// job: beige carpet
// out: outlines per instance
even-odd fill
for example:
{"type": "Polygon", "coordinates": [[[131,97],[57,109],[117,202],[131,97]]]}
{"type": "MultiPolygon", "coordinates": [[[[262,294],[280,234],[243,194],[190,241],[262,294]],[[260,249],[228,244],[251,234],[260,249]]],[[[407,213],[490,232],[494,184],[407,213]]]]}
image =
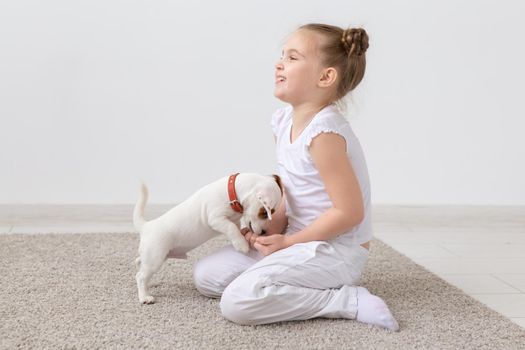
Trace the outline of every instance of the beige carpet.
{"type": "Polygon", "coordinates": [[[189,261],[169,260],[154,278],[154,293],[158,298],[158,303],[150,306],[139,305],[136,293],[134,260],[139,238],[134,234],[84,234],[80,235],[0,235],[0,347],[4,349],[25,348],[129,349],[133,348],[168,349],[433,349],[525,349],[525,330],[499,315],[379,241],[374,241],[371,257],[363,278],[363,285],[386,300],[400,324],[401,332],[393,333],[354,321],[321,319],[259,326],[239,326],[221,318],[218,300],[205,298],[198,293],[192,284],[191,269],[196,259],[226,244],[223,238],[213,240],[191,252],[189,261]]]}

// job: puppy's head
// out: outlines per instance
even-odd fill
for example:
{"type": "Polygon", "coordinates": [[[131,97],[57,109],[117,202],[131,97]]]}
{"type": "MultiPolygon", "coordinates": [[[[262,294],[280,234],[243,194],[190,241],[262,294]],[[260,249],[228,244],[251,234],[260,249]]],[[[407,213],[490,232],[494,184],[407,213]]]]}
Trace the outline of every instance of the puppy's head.
{"type": "Polygon", "coordinates": [[[266,177],[256,185],[250,197],[249,204],[245,210],[245,220],[252,232],[256,234],[264,233],[268,226],[268,222],[272,219],[272,215],[275,211],[280,203],[283,194],[282,185],[279,175],[273,175],[266,177]]]}

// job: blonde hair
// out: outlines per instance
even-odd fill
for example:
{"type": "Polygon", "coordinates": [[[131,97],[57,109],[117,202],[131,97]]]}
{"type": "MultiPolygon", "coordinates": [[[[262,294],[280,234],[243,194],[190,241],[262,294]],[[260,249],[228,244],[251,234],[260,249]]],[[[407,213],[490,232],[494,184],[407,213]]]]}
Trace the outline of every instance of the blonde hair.
{"type": "Polygon", "coordinates": [[[310,23],[300,26],[299,29],[309,30],[319,34],[325,39],[320,42],[319,50],[321,55],[322,65],[326,67],[334,67],[338,72],[339,77],[334,97],[331,103],[335,103],[340,108],[344,110],[346,106],[341,101],[348,93],[356,88],[363,78],[365,73],[366,63],[365,53],[369,46],[369,40],[368,35],[363,28],[353,28],[343,29],[339,27],[331,25],[316,23],[310,23]]]}

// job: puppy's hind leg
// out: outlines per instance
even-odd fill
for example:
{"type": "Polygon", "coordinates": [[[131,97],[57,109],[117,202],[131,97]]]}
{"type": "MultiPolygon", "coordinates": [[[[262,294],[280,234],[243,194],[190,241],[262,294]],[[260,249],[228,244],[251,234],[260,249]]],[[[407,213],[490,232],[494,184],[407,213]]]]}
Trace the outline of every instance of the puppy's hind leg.
{"type": "Polygon", "coordinates": [[[155,298],[151,295],[149,291],[149,283],[151,278],[160,268],[165,260],[165,255],[151,254],[150,256],[144,257],[141,260],[140,269],[136,275],[136,279],[138,291],[139,302],[145,304],[152,304],[155,302],[155,298]]]}
{"type": "MultiPolygon", "coordinates": [[[[134,264],[136,266],[137,270],[141,268],[140,267],[141,262],[140,257],[139,257],[135,259],[134,264]]],[[[149,288],[157,286],[159,284],[148,284],[148,286],[149,288]]],[[[165,260],[168,260],[166,259],[170,256],[168,256],[165,260]]]]}

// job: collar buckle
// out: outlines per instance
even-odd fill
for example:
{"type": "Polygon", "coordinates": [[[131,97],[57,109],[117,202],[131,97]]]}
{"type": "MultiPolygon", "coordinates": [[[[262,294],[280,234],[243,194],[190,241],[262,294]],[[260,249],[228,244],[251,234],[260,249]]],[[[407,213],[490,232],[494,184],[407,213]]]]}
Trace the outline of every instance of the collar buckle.
{"type": "Polygon", "coordinates": [[[237,173],[230,176],[228,182],[228,191],[229,199],[230,199],[229,203],[231,207],[234,211],[239,213],[243,213],[243,208],[240,202],[237,197],[235,189],[235,182],[236,178],[239,173],[237,173]]]}

